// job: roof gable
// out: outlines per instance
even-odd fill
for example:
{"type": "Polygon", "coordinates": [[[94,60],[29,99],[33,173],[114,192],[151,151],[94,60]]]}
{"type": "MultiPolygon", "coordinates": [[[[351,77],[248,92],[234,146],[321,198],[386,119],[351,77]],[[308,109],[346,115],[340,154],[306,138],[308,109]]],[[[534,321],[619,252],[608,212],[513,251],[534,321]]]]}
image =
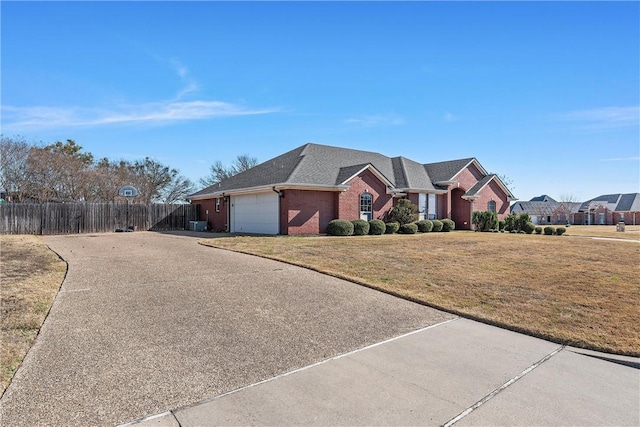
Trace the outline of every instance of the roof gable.
{"type": "Polygon", "coordinates": [[[467,158],[463,159],[425,164],[424,166],[428,174],[434,182],[442,182],[451,181],[455,176],[476,158],[467,158]]]}
{"type": "Polygon", "coordinates": [[[392,186],[392,183],[373,166],[370,163],[365,165],[357,165],[349,167],[341,168],[337,184],[344,185],[366,170],[370,170],[380,181],[384,183],[387,187],[392,186]],[[341,178],[346,176],[346,178],[344,179],[341,178]]]}
{"type": "Polygon", "coordinates": [[[479,192],[487,185],[494,180],[504,192],[509,199],[513,199],[515,198],[508,188],[497,175],[493,174],[489,174],[484,177],[480,180],[472,187],[465,193],[463,197],[468,198],[474,198],[479,196],[479,192]]]}
{"type": "Polygon", "coordinates": [[[628,194],[622,194],[620,198],[617,206],[615,211],[622,211],[620,212],[629,211],[640,211],[640,193],[632,193],[628,194]]]}
{"type": "Polygon", "coordinates": [[[556,200],[549,196],[545,194],[540,196],[532,198],[530,201],[533,202],[545,202],[549,201],[556,202],[556,200]]]}

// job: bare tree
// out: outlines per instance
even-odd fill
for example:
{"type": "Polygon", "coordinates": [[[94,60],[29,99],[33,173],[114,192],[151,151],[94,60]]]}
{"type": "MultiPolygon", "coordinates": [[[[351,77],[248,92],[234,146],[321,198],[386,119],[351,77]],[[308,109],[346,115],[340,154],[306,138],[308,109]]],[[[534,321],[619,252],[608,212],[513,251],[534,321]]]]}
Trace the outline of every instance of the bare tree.
{"type": "Polygon", "coordinates": [[[570,193],[565,193],[560,195],[560,201],[558,206],[557,211],[559,215],[563,215],[566,223],[572,223],[571,215],[573,211],[574,207],[579,201],[578,197],[574,194],[570,193]]]}
{"type": "Polygon", "coordinates": [[[65,143],[59,142],[43,147],[31,147],[27,159],[27,186],[29,195],[39,201],[74,201],[83,200],[86,193],[84,188],[87,171],[93,163],[93,155],[81,152],[82,148],[71,139],[65,143]]]}
{"type": "Polygon", "coordinates": [[[25,192],[27,189],[27,159],[31,147],[24,138],[18,137],[11,138],[5,137],[0,137],[0,188],[6,192],[8,201],[17,202],[23,202],[28,196],[25,192]]]}
{"type": "Polygon", "coordinates": [[[194,183],[185,177],[180,175],[175,175],[172,179],[171,183],[162,190],[159,199],[163,203],[169,204],[178,203],[185,203],[188,196],[196,191],[194,183]]]}
{"type": "Polygon", "coordinates": [[[221,161],[214,162],[210,167],[210,173],[205,177],[200,179],[199,182],[201,186],[206,187],[210,186],[230,177],[255,167],[258,163],[258,159],[247,154],[237,156],[230,167],[224,166],[221,161]]]}

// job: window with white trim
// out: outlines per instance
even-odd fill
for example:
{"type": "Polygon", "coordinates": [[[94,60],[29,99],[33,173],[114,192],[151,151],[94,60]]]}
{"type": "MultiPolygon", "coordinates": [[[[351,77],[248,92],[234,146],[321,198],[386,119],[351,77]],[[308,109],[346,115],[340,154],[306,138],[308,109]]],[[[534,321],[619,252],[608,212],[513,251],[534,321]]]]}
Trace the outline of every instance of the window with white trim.
{"type": "Polygon", "coordinates": [[[496,203],[494,200],[490,200],[488,203],[487,208],[488,211],[492,212],[496,212],[496,203]]]}

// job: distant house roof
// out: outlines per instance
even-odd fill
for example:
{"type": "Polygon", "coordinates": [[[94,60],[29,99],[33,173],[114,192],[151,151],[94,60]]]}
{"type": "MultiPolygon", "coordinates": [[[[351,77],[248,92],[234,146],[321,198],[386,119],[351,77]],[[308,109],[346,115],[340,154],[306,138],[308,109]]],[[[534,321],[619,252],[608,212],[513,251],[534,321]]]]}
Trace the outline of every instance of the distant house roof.
{"type": "Polygon", "coordinates": [[[640,211],[640,193],[631,193],[623,194],[619,193],[615,194],[602,195],[584,202],[580,206],[580,211],[586,211],[590,207],[603,206],[612,211],[622,212],[635,211],[640,211]]]}
{"type": "MultiPolygon", "coordinates": [[[[391,158],[378,153],[316,144],[309,143],[267,161],[239,174],[233,176],[191,195],[194,200],[211,197],[217,197],[225,193],[266,190],[276,187],[280,189],[291,188],[307,188],[339,191],[346,188],[347,181],[356,174],[369,167],[389,185],[389,191],[404,192],[445,193],[446,189],[435,183],[450,180],[470,163],[475,162],[481,172],[487,174],[475,158],[471,158],[428,164],[421,164],[405,157],[397,157],[391,158]]],[[[498,178],[492,175],[486,181],[498,178]]]]}
{"type": "Polygon", "coordinates": [[[531,215],[539,216],[544,215],[542,216],[550,215],[559,207],[559,203],[552,199],[551,201],[546,201],[536,200],[526,201],[514,203],[511,207],[511,213],[527,213],[531,215]]]}
{"type": "Polygon", "coordinates": [[[535,197],[530,200],[532,202],[545,202],[550,201],[557,202],[553,198],[547,195],[540,195],[542,196],[535,197]]]}

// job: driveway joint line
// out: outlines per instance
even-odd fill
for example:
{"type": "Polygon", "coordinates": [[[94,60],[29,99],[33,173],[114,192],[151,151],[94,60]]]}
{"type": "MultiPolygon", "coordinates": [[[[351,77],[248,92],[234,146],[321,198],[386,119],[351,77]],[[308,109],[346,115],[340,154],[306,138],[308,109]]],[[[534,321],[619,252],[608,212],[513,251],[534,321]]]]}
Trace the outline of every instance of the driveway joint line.
{"type": "Polygon", "coordinates": [[[118,425],[117,427],[127,427],[132,426],[157,419],[165,416],[170,415],[174,418],[180,427],[182,427],[180,423],[177,419],[175,415],[172,411],[167,411],[161,413],[155,414],[141,419],[118,425]]]}
{"type": "Polygon", "coordinates": [[[562,345],[533,364],[517,375],[506,382],[502,385],[491,392],[455,417],[443,424],[442,427],[450,427],[490,400],[504,390],[531,372],[545,362],[557,354],[566,347],[562,345]]]}
{"type": "Polygon", "coordinates": [[[202,400],[178,409],[176,410],[182,410],[193,407],[202,405],[241,391],[292,375],[341,358],[347,357],[384,344],[389,343],[415,334],[461,319],[457,316],[456,318],[450,319],[413,331],[376,343],[345,353],[326,359],[314,363],[288,372],[283,373],[267,379],[215,396],[208,398],[202,400]]]}

